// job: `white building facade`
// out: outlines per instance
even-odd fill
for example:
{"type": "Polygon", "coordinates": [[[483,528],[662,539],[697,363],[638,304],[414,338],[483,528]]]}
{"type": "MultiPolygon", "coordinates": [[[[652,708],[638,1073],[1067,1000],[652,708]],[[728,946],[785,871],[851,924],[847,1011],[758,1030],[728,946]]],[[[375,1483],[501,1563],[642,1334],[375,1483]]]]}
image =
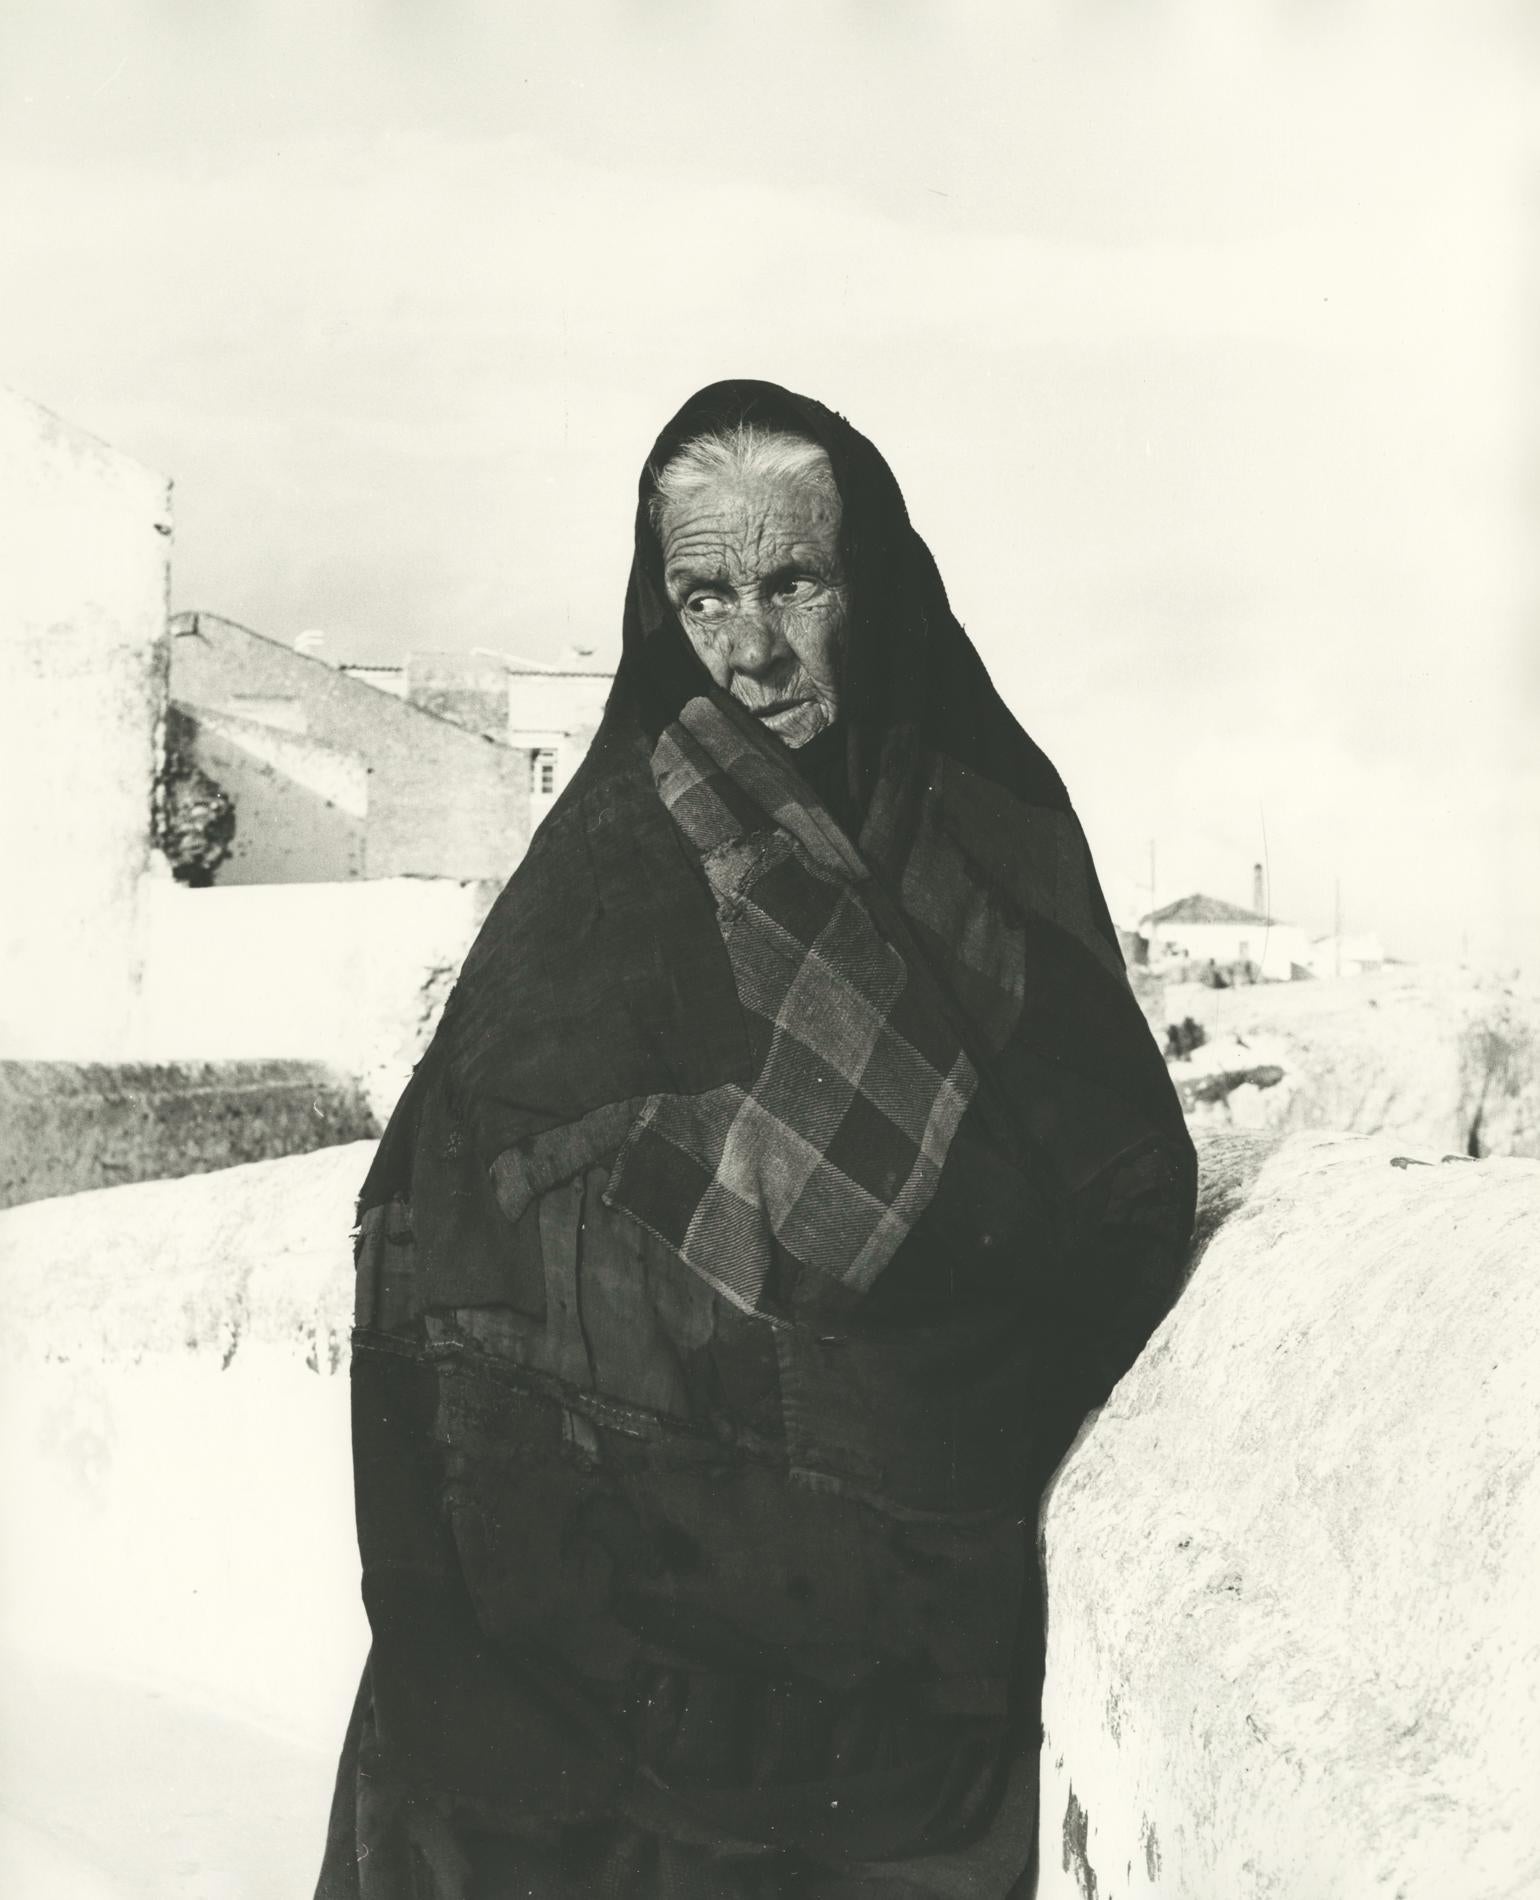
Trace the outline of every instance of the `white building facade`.
{"type": "Polygon", "coordinates": [[[1138,933],[1148,940],[1151,966],[1178,964],[1206,967],[1211,961],[1220,971],[1243,965],[1252,967],[1265,981],[1287,981],[1308,972],[1312,945],[1305,930],[1254,910],[1195,893],[1142,917],[1138,933]]]}

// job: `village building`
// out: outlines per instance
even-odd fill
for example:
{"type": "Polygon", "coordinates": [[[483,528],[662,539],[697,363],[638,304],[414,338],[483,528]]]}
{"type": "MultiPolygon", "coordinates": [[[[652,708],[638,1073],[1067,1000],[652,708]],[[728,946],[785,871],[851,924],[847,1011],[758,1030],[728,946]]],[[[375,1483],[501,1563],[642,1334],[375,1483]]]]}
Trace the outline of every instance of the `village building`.
{"type": "MultiPolygon", "coordinates": [[[[182,613],[170,625],[170,741],[235,804],[235,828],[229,857],[213,876],[221,884],[329,882],[408,876],[503,882],[525,852],[532,827],[529,759],[467,716],[454,716],[211,613],[182,613]]],[[[466,715],[463,693],[452,705],[456,715],[466,715]]]]}
{"type": "Polygon", "coordinates": [[[1378,972],[1389,959],[1377,935],[1369,932],[1319,938],[1311,944],[1307,962],[1311,973],[1318,977],[1354,977],[1378,972]]]}
{"type": "Polygon", "coordinates": [[[1265,981],[1286,981],[1309,974],[1310,940],[1305,930],[1263,913],[1197,892],[1152,911],[1140,920],[1137,933],[1147,941],[1150,965],[1170,970],[1176,965],[1196,977],[1211,966],[1229,978],[1251,975],[1265,981]]]}
{"type": "Polygon", "coordinates": [[[587,649],[576,649],[552,663],[543,663],[485,649],[462,651],[414,651],[398,666],[344,664],[340,672],[526,753],[532,826],[539,824],[577,769],[598,726],[613,682],[613,669],[594,664],[587,649]]]}

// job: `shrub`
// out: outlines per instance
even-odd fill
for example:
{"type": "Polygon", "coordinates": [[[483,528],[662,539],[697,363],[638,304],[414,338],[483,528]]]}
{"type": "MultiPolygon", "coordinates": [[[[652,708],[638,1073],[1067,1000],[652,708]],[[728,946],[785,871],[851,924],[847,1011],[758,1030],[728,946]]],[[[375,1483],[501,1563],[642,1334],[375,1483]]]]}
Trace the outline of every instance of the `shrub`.
{"type": "Polygon", "coordinates": [[[224,789],[200,767],[194,756],[196,723],[181,709],[172,706],[168,715],[164,754],[158,787],[154,842],[169,860],[175,879],[195,888],[211,886],[218,868],[230,858],[236,825],[235,803],[224,789]]]}

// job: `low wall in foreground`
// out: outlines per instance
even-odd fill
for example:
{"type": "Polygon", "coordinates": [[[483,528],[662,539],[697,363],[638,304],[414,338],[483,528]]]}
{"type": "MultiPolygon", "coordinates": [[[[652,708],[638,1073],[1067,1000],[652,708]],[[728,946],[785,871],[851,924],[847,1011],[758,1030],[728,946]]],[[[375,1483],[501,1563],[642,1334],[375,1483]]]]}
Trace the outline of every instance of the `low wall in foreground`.
{"type": "Polygon", "coordinates": [[[1305,1134],[1288,1139],[1248,1182],[1259,1152],[1204,1144],[1209,1227],[1229,1207],[1176,1309],[1062,1468],[1044,1515],[1049,1627],[1040,1844],[1042,1900],[1307,1900],[1375,1892],[1405,1900],[1491,1900],[1540,1891],[1540,1624],[1534,1596],[1540,1560],[1540,1164],[1525,1160],[1418,1162],[1389,1142],[1305,1134]]]}
{"type": "Polygon", "coordinates": [[[353,1203],[374,1149],[362,1143],[175,1180],[148,1182],[0,1211],[0,1518],[18,1532],[0,1544],[0,1661],[11,1747],[0,1747],[0,1862],[3,1892],[125,1900],[309,1894],[317,1876],[338,1752],[367,1648],[353,1518],[346,1346],[350,1318],[353,1203]]]}
{"type": "Polygon", "coordinates": [[[357,1083],[315,1064],[293,1061],[166,1064],[110,1064],[0,1061],[0,1124],[6,1132],[0,1151],[0,1207],[126,1183],[194,1174],[367,1138],[379,1129],[357,1083]]]}
{"type": "MultiPolygon", "coordinates": [[[[1414,1900],[1501,1900],[1540,1889],[1540,1822],[1532,1795],[1540,1741],[1540,1274],[1540,1164],[1520,1160],[1424,1163],[1381,1141],[1303,1134],[1284,1142],[1203,1132],[1198,1265],[1179,1305],[1066,1462],[1044,1512],[1049,1601],[1040,1900],[1305,1900],[1374,1893],[1414,1900]]],[[[0,1516],[40,1530],[0,1549],[0,1645],[35,1671],[23,1750],[0,1763],[0,1805],[117,1853],[140,1815],[146,1892],[302,1891],[314,1877],[338,1740],[365,1650],[348,1463],[349,1226],[372,1149],[363,1143],[176,1181],[153,1182],[0,1212],[0,1516]],[[154,1686],[110,1769],[91,1781],[113,1682],[154,1686]],[[175,1773],[137,1739],[156,1721],[180,1736],[175,1773]],[[210,1859],[186,1876],[179,1840],[207,1835],[210,1859]],[[261,1786],[261,1802],[230,1804],[230,1786],[261,1786]],[[100,1797],[81,1808],[82,1774],[100,1797]]]]}

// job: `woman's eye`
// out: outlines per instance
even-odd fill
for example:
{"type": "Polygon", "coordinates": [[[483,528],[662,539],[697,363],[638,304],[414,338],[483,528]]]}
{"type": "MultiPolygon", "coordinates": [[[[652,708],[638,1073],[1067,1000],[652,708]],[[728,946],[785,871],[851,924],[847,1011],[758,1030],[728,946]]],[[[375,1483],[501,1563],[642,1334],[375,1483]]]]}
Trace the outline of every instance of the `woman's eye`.
{"type": "Polygon", "coordinates": [[[776,595],[778,599],[795,602],[809,597],[816,591],[818,584],[812,577],[801,576],[784,580],[776,587],[776,595]]]}
{"type": "Polygon", "coordinates": [[[720,616],[726,610],[726,604],[722,597],[714,595],[695,595],[686,602],[687,612],[693,617],[700,619],[713,619],[720,616]]]}

